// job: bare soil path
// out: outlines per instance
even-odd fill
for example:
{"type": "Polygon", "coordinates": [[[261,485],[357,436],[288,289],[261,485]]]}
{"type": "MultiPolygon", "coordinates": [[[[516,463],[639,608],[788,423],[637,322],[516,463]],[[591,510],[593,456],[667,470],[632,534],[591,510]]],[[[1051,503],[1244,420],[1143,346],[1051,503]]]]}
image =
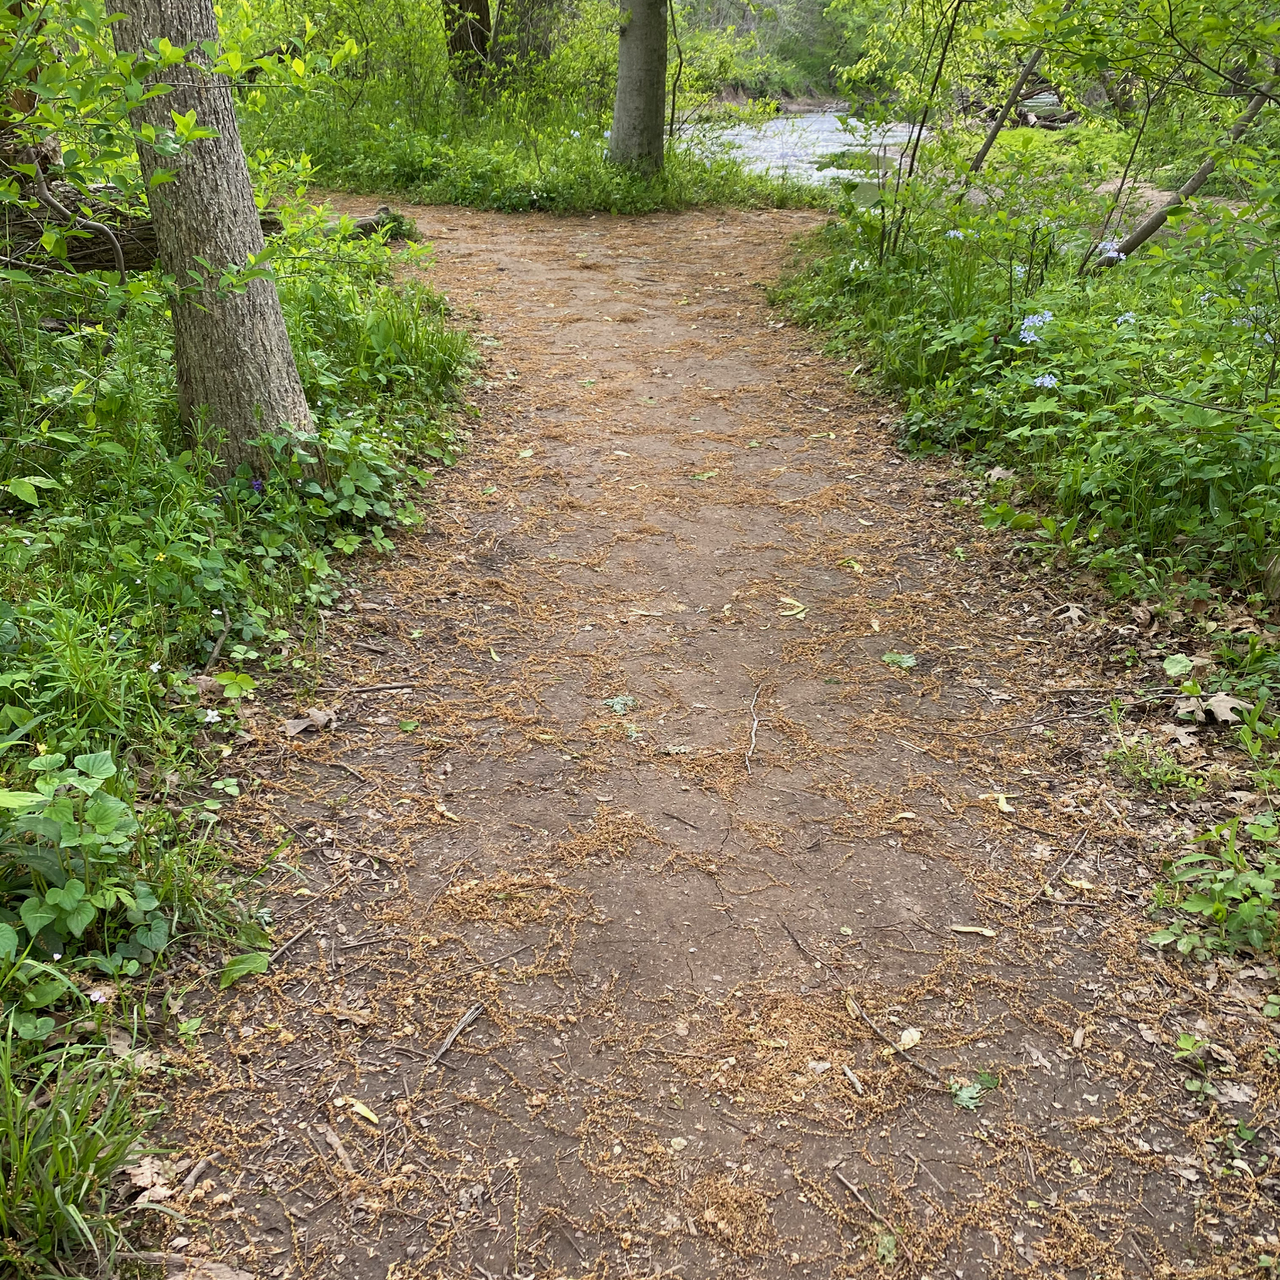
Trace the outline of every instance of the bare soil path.
{"type": "Polygon", "coordinates": [[[339,716],[333,731],[286,740],[264,710],[243,773],[262,779],[236,806],[237,842],[260,855],[291,830],[303,852],[298,875],[276,880],[276,964],[212,1002],[166,1137],[209,1166],[178,1204],[195,1248],[261,1277],[768,1277],[1227,1276],[1267,1244],[1266,1158],[1233,1174],[1219,1137],[1273,1096],[1261,1025],[1239,974],[1238,1016],[1141,943],[1149,859],[1137,803],[1082,771],[1099,754],[1108,687],[1051,578],[1029,582],[956,499],[969,491],[959,468],[908,461],[892,447],[889,406],[871,402],[763,297],[816,215],[782,211],[553,219],[434,208],[413,211],[438,257],[430,277],[474,330],[486,363],[476,374],[473,447],[439,483],[429,525],[366,575],[327,620],[326,669],[316,699],[339,716]],[[1206,1016],[1244,1083],[1208,1106],[1189,1096],[1171,1042],[1206,1016]]]}

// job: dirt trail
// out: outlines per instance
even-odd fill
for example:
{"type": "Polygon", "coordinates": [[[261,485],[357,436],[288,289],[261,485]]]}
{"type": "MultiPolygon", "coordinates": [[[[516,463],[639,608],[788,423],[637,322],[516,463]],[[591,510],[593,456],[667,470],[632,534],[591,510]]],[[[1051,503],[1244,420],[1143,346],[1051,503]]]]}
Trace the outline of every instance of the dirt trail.
{"type": "MultiPolygon", "coordinates": [[[[473,327],[486,362],[473,389],[475,445],[440,485],[430,523],[328,617],[321,702],[340,715],[334,732],[286,742],[264,711],[246,772],[263,780],[237,804],[238,843],[264,853],[286,828],[300,837],[301,876],[276,880],[277,963],[212,1005],[168,1136],[192,1158],[212,1157],[207,1184],[179,1200],[197,1247],[262,1277],[912,1277],[1227,1275],[1230,1257],[1255,1257],[1268,1205],[1255,1178],[1218,1179],[1205,1143],[1251,1112],[1249,1090],[1211,1113],[1188,1099],[1168,1041],[1208,1011],[1179,968],[1142,948],[1145,869],[1130,801],[1083,778],[1080,761],[1096,756],[1108,690],[1050,589],[1030,586],[952,498],[967,491],[959,468],[906,461],[891,445],[888,407],[861,398],[811,337],[781,323],[763,296],[815,215],[784,212],[558,219],[423,208],[418,224],[439,255],[431,277],[473,327]]],[[[1242,1021],[1234,1048],[1245,1073],[1263,1045],[1242,1021]]]]}

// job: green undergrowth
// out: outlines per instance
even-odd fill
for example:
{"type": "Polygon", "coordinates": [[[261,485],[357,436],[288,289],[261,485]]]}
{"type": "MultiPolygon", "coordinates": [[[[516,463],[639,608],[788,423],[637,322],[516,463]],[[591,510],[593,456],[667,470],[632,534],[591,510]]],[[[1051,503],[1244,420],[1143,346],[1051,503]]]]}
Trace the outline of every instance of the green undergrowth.
{"type": "MultiPolygon", "coordinates": [[[[354,23],[338,7],[309,37],[298,49],[322,70],[293,87],[281,84],[246,92],[242,104],[245,133],[259,145],[310,157],[318,182],[329,188],[394,194],[423,203],[456,204],[507,211],[640,213],[712,205],[779,207],[830,204],[830,193],[809,184],[748,173],[718,141],[710,123],[772,113],[775,104],[736,106],[720,101],[723,90],[809,82],[805,74],[766,47],[763,30],[742,30],[720,17],[700,26],[692,8],[679,14],[680,50],[672,40],[668,72],[669,138],[663,171],[651,177],[608,163],[607,152],[617,70],[617,8],[601,0],[586,0],[571,11],[548,8],[536,30],[507,30],[500,16],[488,58],[468,63],[449,57],[440,7],[404,0],[400,12],[375,4],[354,23]],[[344,42],[358,29],[357,52],[341,58],[344,42]]],[[[249,46],[295,41],[302,11],[290,0],[278,0],[253,11],[253,34],[244,37],[249,46]]]]}
{"type": "Polygon", "coordinates": [[[472,357],[466,337],[449,323],[444,299],[417,279],[396,284],[387,242],[327,233],[320,212],[287,207],[271,261],[315,424],[312,433],[264,432],[257,466],[228,475],[218,462],[218,439],[178,421],[166,285],[157,273],[136,279],[126,308],[95,277],[55,276],[9,282],[9,305],[0,314],[0,459],[0,1098],[0,1262],[18,1276],[106,1274],[123,1226],[119,1167],[137,1158],[136,1055],[100,1047],[110,1025],[185,1027],[173,1009],[140,1016],[150,982],[184,949],[221,951],[229,979],[266,968],[269,920],[257,910],[254,870],[232,866],[216,833],[219,809],[239,788],[234,776],[205,785],[235,750],[238,709],[281,673],[307,676],[318,610],[333,603],[348,558],[362,551],[390,553],[395,533],[423,520],[424,484],[456,455],[453,397],[472,357]]]}
{"type": "Polygon", "coordinates": [[[573,119],[562,126],[545,120],[527,130],[493,121],[458,138],[394,130],[389,144],[378,130],[376,142],[363,129],[359,137],[316,133],[305,138],[320,181],[335,188],[398,194],[425,204],[456,204],[510,212],[536,210],[565,213],[598,211],[630,214],[708,206],[767,207],[820,207],[830,203],[830,193],[799,180],[749,173],[728,153],[709,143],[679,141],[669,146],[662,172],[652,178],[608,163],[606,129],[600,120],[573,119]]]}
{"type": "Polygon", "coordinates": [[[987,523],[1031,531],[1050,558],[1069,558],[1104,577],[1116,593],[1157,597],[1170,593],[1191,601],[1225,591],[1264,592],[1280,540],[1280,389],[1276,357],[1280,310],[1271,245],[1280,206],[1280,190],[1256,179],[1244,208],[1202,204],[1171,221],[1172,231],[1128,261],[1099,267],[1095,243],[1106,240],[1109,199],[1097,189],[1108,168],[1096,149],[1048,144],[1022,129],[993,157],[969,199],[958,199],[958,152],[948,138],[932,150],[923,174],[868,208],[851,202],[813,242],[808,262],[776,295],[800,321],[827,330],[833,350],[865,364],[906,400],[903,439],[916,451],[953,450],[1012,476],[1013,500],[994,498],[985,508],[987,523]]]}

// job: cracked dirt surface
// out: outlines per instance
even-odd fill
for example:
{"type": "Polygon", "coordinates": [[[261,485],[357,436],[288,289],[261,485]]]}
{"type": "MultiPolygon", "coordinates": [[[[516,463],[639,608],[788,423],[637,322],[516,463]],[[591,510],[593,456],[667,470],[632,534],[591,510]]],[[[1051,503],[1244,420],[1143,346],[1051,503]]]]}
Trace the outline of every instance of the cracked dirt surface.
{"type": "Polygon", "coordinates": [[[1219,1174],[1220,1135],[1274,1099],[1275,1070],[1242,973],[1240,1015],[1213,1028],[1246,1082],[1208,1108],[1188,1098],[1169,1040],[1211,1010],[1184,972],[1141,944],[1150,861],[1133,800],[1089,776],[1109,691],[1050,578],[1028,579],[956,498],[970,491],[958,466],[907,460],[892,444],[893,407],[852,389],[843,369],[768,307],[764,295],[817,215],[774,211],[561,219],[432,208],[411,211],[438,254],[429,276],[475,333],[480,351],[469,454],[437,482],[430,524],[365,573],[328,620],[319,704],[338,712],[334,731],[283,740],[277,710],[256,712],[256,743],[236,769],[259,780],[236,804],[235,840],[259,856],[293,833],[300,869],[274,879],[276,964],[210,1002],[163,1137],[207,1168],[177,1203],[196,1248],[259,1277],[923,1277],[1222,1275],[1256,1255],[1275,1219],[1266,1155],[1234,1179],[1219,1174]]]}

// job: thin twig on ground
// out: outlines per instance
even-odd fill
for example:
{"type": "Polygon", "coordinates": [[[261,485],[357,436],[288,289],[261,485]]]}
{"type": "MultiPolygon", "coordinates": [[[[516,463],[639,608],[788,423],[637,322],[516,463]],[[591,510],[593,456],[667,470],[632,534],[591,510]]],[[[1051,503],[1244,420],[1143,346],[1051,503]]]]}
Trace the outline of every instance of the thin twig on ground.
{"type": "Polygon", "coordinates": [[[429,1065],[435,1065],[452,1046],[459,1035],[477,1020],[484,1010],[484,1003],[477,1003],[469,1008],[445,1039],[430,1061],[429,1065]]]}
{"type": "Polygon", "coordinates": [[[911,1250],[902,1239],[900,1233],[881,1215],[875,1210],[852,1182],[837,1168],[833,1170],[833,1174],[840,1182],[855,1198],[871,1217],[893,1235],[900,1244],[909,1264],[914,1267],[914,1260],[911,1250]]]}
{"type": "Polygon", "coordinates": [[[756,687],[749,709],[752,719],[749,747],[744,755],[747,773],[751,776],[751,758],[756,747],[757,732],[760,722],[755,710],[759,695],[763,687],[763,683],[756,687]]]}

